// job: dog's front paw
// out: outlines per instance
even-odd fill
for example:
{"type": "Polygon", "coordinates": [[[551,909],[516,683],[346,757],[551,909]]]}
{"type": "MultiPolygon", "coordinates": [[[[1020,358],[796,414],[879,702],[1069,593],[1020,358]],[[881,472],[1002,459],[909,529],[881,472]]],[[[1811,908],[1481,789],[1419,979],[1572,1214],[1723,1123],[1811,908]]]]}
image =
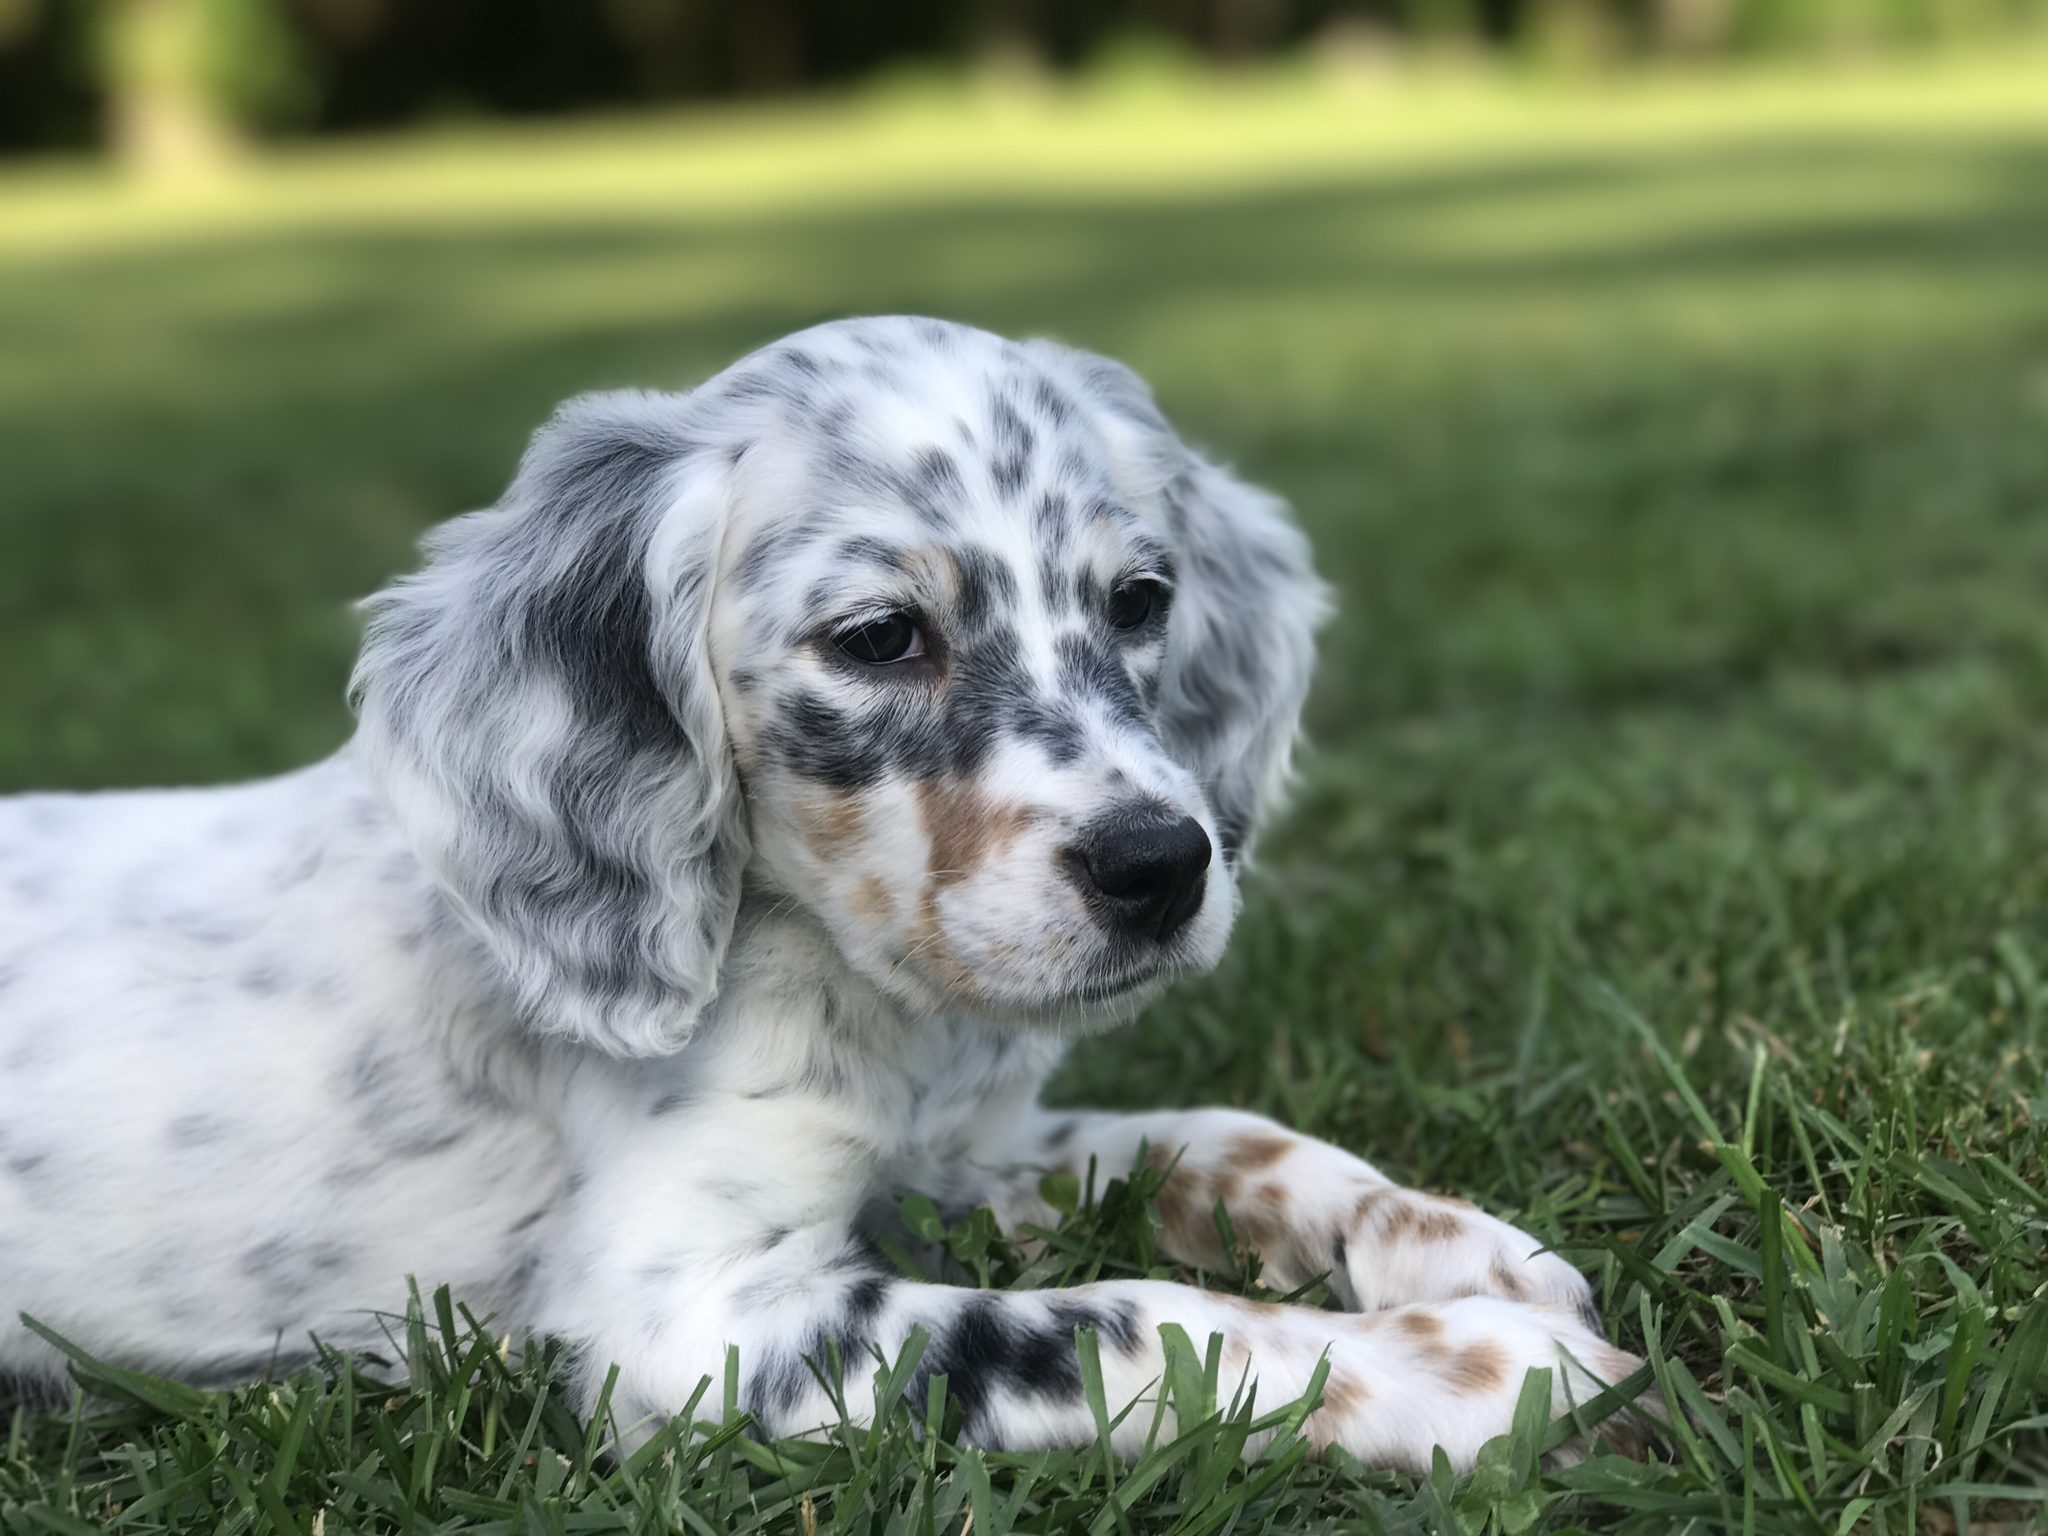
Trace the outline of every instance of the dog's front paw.
{"type": "MultiPolygon", "coordinates": [[[[1323,1407],[1309,1425],[1323,1443],[1337,1443],[1369,1464],[1427,1473],[1435,1447],[1442,1447],[1456,1470],[1468,1470],[1487,1441],[1510,1431],[1528,1372],[1549,1370],[1552,1419],[1582,1411],[1599,1393],[1629,1377],[1643,1362],[1609,1344],[1569,1305],[1516,1303],[1487,1296],[1403,1307],[1357,1317],[1351,1325],[1358,1331],[1334,1349],[1323,1407]]],[[[1642,1455],[1661,1412],[1648,1395],[1604,1417],[1549,1454],[1552,1465],[1581,1459],[1595,1437],[1632,1455],[1642,1455]]]]}
{"type": "Polygon", "coordinates": [[[1384,1185],[1363,1195],[1350,1215],[1340,1246],[1344,1279],[1357,1309],[1369,1311],[1409,1303],[1482,1296],[1570,1308],[1595,1336],[1602,1329],[1587,1280],[1573,1265],[1548,1250],[1534,1237],[1464,1202],[1384,1185]]]}

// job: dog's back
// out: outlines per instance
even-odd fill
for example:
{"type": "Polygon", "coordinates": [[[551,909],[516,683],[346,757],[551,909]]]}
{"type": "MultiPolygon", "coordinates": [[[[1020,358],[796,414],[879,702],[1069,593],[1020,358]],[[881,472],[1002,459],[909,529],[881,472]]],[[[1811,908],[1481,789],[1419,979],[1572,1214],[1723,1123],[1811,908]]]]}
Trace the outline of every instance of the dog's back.
{"type": "MultiPolygon", "coordinates": [[[[516,1107],[517,1081],[492,1084],[488,1065],[525,1048],[509,1030],[502,1051],[478,1051],[474,1036],[495,1030],[471,977],[455,988],[435,972],[459,962],[460,947],[429,940],[436,898],[345,756],[284,778],[226,789],[0,798],[0,1253],[0,1317],[25,1313],[95,1348],[191,1379],[246,1380],[275,1356],[304,1356],[309,1328],[339,1345],[374,1343],[382,1325],[365,1307],[402,1308],[405,1274],[464,1277],[485,1305],[503,1297],[521,1267],[513,1226],[546,1201],[559,1176],[551,1136],[516,1107]],[[438,1191],[466,1182],[474,1203],[408,1200],[424,1173],[438,1191]]],[[[0,1328],[0,1374],[41,1375],[57,1360],[27,1329],[0,1328]]]]}

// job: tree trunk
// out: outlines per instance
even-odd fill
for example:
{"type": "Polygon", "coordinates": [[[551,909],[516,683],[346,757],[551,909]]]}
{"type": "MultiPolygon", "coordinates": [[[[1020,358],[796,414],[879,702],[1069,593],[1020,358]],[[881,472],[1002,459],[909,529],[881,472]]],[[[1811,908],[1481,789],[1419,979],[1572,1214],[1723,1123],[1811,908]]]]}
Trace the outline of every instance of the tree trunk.
{"type": "Polygon", "coordinates": [[[234,158],[241,145],[234,124],[221,109],[207,77],[203,9],[198,0],[108,0],[103,47],[108,140],[122,166],[152,179],[186,178],[216,170],[234,158]]]}

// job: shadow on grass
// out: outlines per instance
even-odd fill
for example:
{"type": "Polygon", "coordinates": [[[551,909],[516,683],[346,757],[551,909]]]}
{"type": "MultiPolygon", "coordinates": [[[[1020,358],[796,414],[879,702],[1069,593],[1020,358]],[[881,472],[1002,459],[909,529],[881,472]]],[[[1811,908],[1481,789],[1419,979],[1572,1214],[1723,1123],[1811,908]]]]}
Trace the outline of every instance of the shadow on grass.
{"type": "Polygon", "coordinates": [[[1925,620],[1836,623],[1851,590],[1922,579],[1931,560],[1985,583],[1994,615],[2018,599],[1986,567],[2015,568],[2010,514],[2040,455],[2013,443],[2015,399],[2048,321],[2036,274],[2048,237],[2048,146],[2022,140],[1950,144],[1810,139],[1639,157],[1551,156],[1241,194],[1114,201],[975,200],[703,221],[674,206],[635,219],[559,224],[541,207],[521,221],[264,234],[0,266],[0,308],[18,339],[0,365],[8,560],[0,565],[0,636],[19,697],[0,718],[0,786],[213,776],[281,767],[341,739],[339,692],[354,634],[343,605],[408,564],[420,528],[496,494],[533,423],[575,389],[625,383],[681,386],[785,331],[847,312],[915,310],[1061,337],[1128,356],[1186,425],[1295,498],[1351,608],[1385,616],[1332,633],[1339,705],[1401,710],[1460,688],[1657,691],[1675,666],[1709,695],[1740,686],[1790,626],[1821,659],[1838,640],[1854,666],[1946,645],[1925,620]],[[1868,480],[1918,422],[1948,423],[1968,409],[1974,476],[1937,530],[1905,502],[1954,475],[1923,453],[1888,490],[1868,480]],[[1823,544],[1859,515],[1897,535],[1890,550],[1866,541],[1831,575],[1823,544]],[[1484,620],[1470,635],[1415,639],[1430,613],[1466,600],[1484,620]],[[1706,638],[1641,649],[1645,628],[1671,618],[1706,638]],[[1731,667],[1721,598],[1751,616],[1731,667]],[[1342,669],[1371,654],[1374,682],[1342,669]]]}

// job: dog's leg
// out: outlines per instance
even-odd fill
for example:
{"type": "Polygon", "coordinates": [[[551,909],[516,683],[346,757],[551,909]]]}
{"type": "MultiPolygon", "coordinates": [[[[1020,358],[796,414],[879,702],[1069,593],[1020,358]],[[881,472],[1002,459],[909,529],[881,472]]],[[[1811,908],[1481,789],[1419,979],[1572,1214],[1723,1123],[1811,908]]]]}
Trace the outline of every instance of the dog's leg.
{"type": "MultiPolygon", "coordinates": [[[[1434,1445],[1466,1468],[1484,1441],[1507,1430],[1527,1371],[1551,1368],[1553,1408],[1561,1414],[1638,1364],[1587,1329],[1576,1310],[1475,1297],[1359,1315],[1250,1303],[1167,1282],[1110,1282],[1046,1292],[977,1291],[914,1282],[867,1268],[851,1248],[823,1256],[838,1236],[822,1231],[783,1238],[772,1253],[728,1260],[718,1275],[675,1276],[675,1306],[657,1322],[621,1314],[603,1337],[585,1341],[589,1358],[622,1360],[613,1416],[627,1445],[638,1445],[708,1377],[698,1416],[719,1416],[728,1347],[738,1352],[738,1404],[767,1436],[806,1435],[839,1421],[839,1404],[821,1381],[835,1339],[843,1366],[839,1399],[854,1422],[870,1421],[877,1408],[878,1363],[896,1363],[916,1331],[926,1337],[921,1361],[896,1385],[920,1414],[931,1378],[943,1375],[969,1442],[1012,1451],[1086,1444],[1098,1433],[1077,1361],[1076,1329],[1093,1329],[1098,1337],[1106,1406],[1112,1417],[1136,1403],[1111,1436],[1119,1454],[1136,1454],[1150,1432],[1166,1362],[1161,1328],[1177,1324],[1199,1357],[1212,1333],[1223,1339],[1221,1399],[1254,1382],[1260,1411],[1300,1398],[1325,1352],[1332,1363],[1319,1408],[1305,1429],[1316,1445],[1337,1444],[1372,1465],[1426,1472],[1434,1445]]],[[[1161,1433],[1176,1431],[1170,1409],[1161,1433]]]]}
{"type": "Polygon", "coordinates": [[[1597,1330],[1588,1284],[1575,1268],[1530,1236],[1463,1201],[1402,1188],[1354,1155],[1249,1113],[1208,1109],[1138,1114],[1039,1112],[1026,1121],[991,1196],[1005,1227],[1057,1220],[1037,1191],[1045,1172],[1085,1173],[1092,1158],[1100,1181],[1126,1175],[1142,1157],[1169,1174],[1157,1197],[1163,1248],[1177,1262],[1210,1268],[1226,1262],[1215,1211],[1221,1204],[1240,1247],[1259,1254],[1266,1283],[1284,1292],[1324,1275],[1341,1304],[1360,1310],[1478,1295],[1571,1306],[1597,1330]]]}

